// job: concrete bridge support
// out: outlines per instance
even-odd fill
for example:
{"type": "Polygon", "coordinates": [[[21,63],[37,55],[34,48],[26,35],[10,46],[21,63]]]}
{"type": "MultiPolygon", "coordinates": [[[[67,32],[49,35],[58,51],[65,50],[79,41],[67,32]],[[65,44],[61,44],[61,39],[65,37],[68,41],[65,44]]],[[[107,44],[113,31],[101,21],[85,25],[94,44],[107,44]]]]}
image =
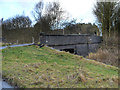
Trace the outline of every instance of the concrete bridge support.
{"type": "Polygon", "coordinates": [[[87,53],[94,52],[95,52],[97,48],[98,48],[100,43],[101,43],[102,39],[100,36],[96,36],[84,35],[41,35],[40,38],[40,43],[43,44],[47,45],[56,49],[67,51],[70,51],[71,53],[74,52],[75,54],[85,56],[89,54],[87,53]]]}

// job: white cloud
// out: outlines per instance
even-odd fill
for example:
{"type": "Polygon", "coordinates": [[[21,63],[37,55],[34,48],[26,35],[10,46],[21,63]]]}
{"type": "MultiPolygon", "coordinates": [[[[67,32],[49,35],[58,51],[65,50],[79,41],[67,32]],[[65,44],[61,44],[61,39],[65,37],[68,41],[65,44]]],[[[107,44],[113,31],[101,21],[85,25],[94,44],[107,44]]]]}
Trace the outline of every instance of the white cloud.
{"type": "Polygon", "coordinates": [[[41,0],[0,0],[0,2],[34,2],[39,1],[41,0]]]}
{"type": "MultiPolygon", "coordinates": [[[[65,8],[66,12],[67,10],[68,12],[72,18],[77,18],[79,22],[82,18],[82,22],[94,22],[94,18],[95,19],[92,13],[93,4],[94,4],[96,0],[59,0],[60,3],[64,10],[65,8]]],[[[31,17],[33,15],[30,15],[36,3],[37,3],[41,0],[0,0],[0,4],[2,2],[4,3],[4,7],[3,4],[0,5],[0,11],[2,7],[3,8],[5,9],[1,11],[5,11],[3,12],[2,16],[5,17],[5,16],[8,17],[9,15],[10,14],[6,15],[4,14],[8,13],[12,14],[9,16],[13,15],[13,16],[17,14],[21,14],[24,10],[25,14],[26,15],[27,15],[31,17]],[[14,12],[13,10],[14,8],[14,12]]],[[[43,0],[45,2],[56,1],[58,0],[43,0]]],[[[0,16],[1,18],[1,14],[0,16]]]]}
{"type": "Polygon", "coordinates": [[[91,19],[95,19],[92,17],[94,17],[92,13],[92,9],[96,1],[97,0],[59,0],[61,3],[62,7],[66,9],[66,11],[68,11],[71,15],[73,17],[79,19],[77,20],[81,20],[81,19],[86,22],[96,21],[91,19]]]}

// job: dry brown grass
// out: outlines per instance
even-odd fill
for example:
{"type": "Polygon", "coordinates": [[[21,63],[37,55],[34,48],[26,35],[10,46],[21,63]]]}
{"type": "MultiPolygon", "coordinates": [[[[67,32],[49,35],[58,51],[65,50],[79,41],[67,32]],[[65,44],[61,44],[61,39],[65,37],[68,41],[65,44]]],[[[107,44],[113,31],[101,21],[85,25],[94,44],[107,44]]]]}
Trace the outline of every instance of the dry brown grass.
{"type": "Polygon", "coordinates": [[[103,49],[99,49],[96,53],[90,53],[87,58],[96,60],[102,62],[106,64],[115,65],[113,66],[118,66],[118,51],[117,49],[116,53],[109,52],[107,49],[101,50],[103,49]]]}
{"type": "Polygon", "coordinates": [[[87,58],[96,60],[102,62],[106,64],[117,66],[118,66],[118,55],[119,57],[118,51],[119,47],[118,49],[118,37],[114,35],[113,36],[109,38],[105,38],[103,41],[102,45],[101,46],[97,51],[96,53],[90,53],[87,57],[87,58]]]}

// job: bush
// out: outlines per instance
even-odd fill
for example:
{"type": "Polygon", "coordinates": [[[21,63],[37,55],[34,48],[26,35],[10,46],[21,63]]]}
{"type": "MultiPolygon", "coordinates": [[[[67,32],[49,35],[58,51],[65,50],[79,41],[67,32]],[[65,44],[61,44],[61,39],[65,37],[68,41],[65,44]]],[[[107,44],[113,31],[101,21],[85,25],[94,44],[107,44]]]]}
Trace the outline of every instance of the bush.
{"type": "Polygon", "coordinates": [[[113,36],[109,38],[104,38],[104,40],[101,46],[97,51],[96,53],[90,53],[87,57],[87,58],[96,60],[104,63],[107,64],[113,65],[118,67],[118,55],[119,57],[118,51],[119,47],[118,49],[118,37],[114,35],[115,36],[113,36]]]}

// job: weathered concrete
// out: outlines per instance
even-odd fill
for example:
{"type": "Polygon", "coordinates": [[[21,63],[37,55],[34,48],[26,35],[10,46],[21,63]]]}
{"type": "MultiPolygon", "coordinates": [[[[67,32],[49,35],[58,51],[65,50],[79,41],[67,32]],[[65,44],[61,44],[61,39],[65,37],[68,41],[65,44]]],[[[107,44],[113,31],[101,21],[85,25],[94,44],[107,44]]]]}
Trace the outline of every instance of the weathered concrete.
{"type": "Polygon", "coordinates": [[[89,52],[93,52],[99,47],[99,43],[101,43],[102,39],[100,36],[96,36],[84,35],[41,35],[40,38],[40,42],[41,44],[45,44],[56,49],[62,50],[67,49],[74,49],[75,53],[79,55],[86,56],[89,52]]]}
{"type": "Polygon", "coordinates": [[[81,45],[76,45],[77,54],[79,55],[86,56],[88,53],[88,49],[87,44],[79,44],[81,45]]]}

